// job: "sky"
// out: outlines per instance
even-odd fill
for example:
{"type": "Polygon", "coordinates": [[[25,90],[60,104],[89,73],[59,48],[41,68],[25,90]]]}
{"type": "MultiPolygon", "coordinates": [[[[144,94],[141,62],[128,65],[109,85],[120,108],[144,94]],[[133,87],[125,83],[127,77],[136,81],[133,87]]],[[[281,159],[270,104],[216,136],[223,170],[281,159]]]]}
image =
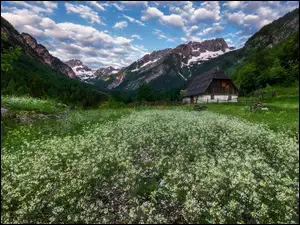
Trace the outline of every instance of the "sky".
{"type": "Polygon", "coordinates": [[[193,1],[59,1],[1,1],[1,16],[10,22],[20,33],[25,32],[31,34],[37,41],[48,49],[50,53],[64,61],[72,59],[78,59],[93,69],[110,66],[120,68],[128,65],[147,54],[161,49],[172,48],[190,41],[202,41],[217,38],[224,38],[229,46],[242,47],[249,37],[265,25],[275,20],[294,9],[299,7],[298,1],[193,1]]]}

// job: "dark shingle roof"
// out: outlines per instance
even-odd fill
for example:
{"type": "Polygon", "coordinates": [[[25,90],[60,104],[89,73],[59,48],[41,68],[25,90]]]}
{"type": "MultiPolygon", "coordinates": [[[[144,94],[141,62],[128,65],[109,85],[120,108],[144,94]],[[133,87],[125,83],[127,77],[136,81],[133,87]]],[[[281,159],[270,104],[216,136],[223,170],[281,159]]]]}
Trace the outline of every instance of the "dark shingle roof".
{"type": "Polygon", "coordinates": [[[201,94],[203,94],[206,90],[214,78],[215,79],[224,79],[231,80],[225,73],[224,71],[218,68],[214,68],[201,74],[194,79],[188,87],[185,94],[185,97],[193,96],[201,94]]]}

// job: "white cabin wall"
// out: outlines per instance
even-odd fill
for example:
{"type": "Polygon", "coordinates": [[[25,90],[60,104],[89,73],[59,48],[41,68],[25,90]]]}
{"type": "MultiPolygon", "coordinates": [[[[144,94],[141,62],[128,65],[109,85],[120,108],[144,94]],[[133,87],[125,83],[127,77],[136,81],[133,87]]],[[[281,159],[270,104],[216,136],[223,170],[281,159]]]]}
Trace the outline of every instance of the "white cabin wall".
{"type": "MultiPolygon", "coordinates": [[[[229,95],[214,95],[214,99],[211,99],[211,95],[200,95],[198,96],[194,96],[194,99],[195,103],[203,103],[220,102],[218,103],[225,102],[237,102],[238,100],[238,96],[236,95],[231,95],[231,100],[228,100],[229,95]]],[[[191,103],[190,100],[192,98],[188,97],[186,97],[182,99],[183,103],[191,103]]]]}
{"type": "Polygon", "coordinates": [[[211,99],[211,95],[200,95],[202,96],[198,96],[197,103],[215,102],[237,102],[238,96],[236,95],[231,95],[231,100],[228,100],[229,95],[214,95],[214,99],[211,99]]]}

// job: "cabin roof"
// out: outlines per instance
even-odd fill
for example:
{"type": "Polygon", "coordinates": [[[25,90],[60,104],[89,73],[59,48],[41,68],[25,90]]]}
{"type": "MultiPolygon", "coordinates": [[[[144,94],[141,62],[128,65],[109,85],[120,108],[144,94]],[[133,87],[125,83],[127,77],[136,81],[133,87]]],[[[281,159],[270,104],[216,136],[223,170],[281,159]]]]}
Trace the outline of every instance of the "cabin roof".
{"type": "Polygon", "coordinates": [[[213,79],[220,79],[227,80],[231,80],[225,73],[224,71],[216,67],[203,73],[202,73],[195,78],[188,87],[185,94],[185,97],[193,96],[197,95],[202,94],[206,91],[213,79]]]}

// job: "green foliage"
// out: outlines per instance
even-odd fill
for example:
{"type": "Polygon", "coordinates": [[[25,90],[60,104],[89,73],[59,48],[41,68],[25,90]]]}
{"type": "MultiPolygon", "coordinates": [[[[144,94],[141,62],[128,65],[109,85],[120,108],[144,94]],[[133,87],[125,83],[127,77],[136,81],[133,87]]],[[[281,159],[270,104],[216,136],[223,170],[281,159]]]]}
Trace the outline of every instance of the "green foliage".
{"type": "Polygon", "coordinates": [[[1,104],[8,108],[8,109],[15,110],[20,110],[33,111],[43,113],[52,113],[61,111],[63,109],[60,107],[58,107],[58,103],[54,101],[49,99],[45,100],[33,98],[29,96],[1,96],[1,104]]]}
{"type": "Polygon", "coordinates": [[[287,86],[289,86],[296,81],[299,81],[299,31],[292,35],[289,39],[281,41],[280,43],[272,48],[264,49],[253,49],[248,52],[248,56],[246,60],[241,65],[237,66],[235,71],[232,76],[235,80],[236,83],[240,86],[241,94],[248,94],[256,90],[261,88],[265,88],[267,84],[273,85],[276,84],[281,84],[287,86]]]}
{"type": "Polygon", "coordinates": [[[153,92],[151,86],[147,83],[142,83],[137,90],[137,93],[136,97],[138,101],[152,101],[153,99],[153,92]]]}
{"type": "Polygon", "coordinates": [[[6,72],[12,69],[12,66],[14,62],[18,59],[21,54],[21,48],[19,47],[15,48],[11,47],[8,48],[10,49],[3,49],[2,51],[2,41],[7,41],[8,39],[5,33],[3,32],[1,32],[1,70],[2,72],[6,72]]]}
{"type": "Polygon", "coordinates": [[[115,98],[113,96],[109,96],[108,100],[105,102],[101,104],[99,108],[102,109],[113,108],[111,109],[124,108],[126,107],[126,104],[124,102],[120,101],[119,101],[115,98]]]}

